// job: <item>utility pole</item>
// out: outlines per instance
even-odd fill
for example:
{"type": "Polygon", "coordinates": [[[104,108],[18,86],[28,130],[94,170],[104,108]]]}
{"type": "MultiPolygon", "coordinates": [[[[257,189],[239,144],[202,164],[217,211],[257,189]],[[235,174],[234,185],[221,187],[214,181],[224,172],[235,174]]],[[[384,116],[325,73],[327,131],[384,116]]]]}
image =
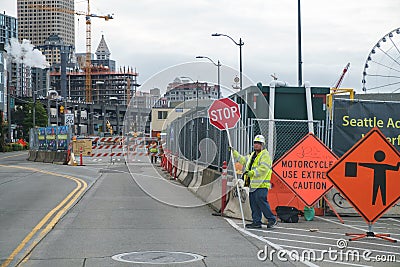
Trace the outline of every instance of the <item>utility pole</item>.
{"type": "Polygon", "coordinates": [[[299,88],[303,84],[302,77],[302,58],[301,39],[301,15],[300,0],[298,0],[298,84],[299,88]]]}

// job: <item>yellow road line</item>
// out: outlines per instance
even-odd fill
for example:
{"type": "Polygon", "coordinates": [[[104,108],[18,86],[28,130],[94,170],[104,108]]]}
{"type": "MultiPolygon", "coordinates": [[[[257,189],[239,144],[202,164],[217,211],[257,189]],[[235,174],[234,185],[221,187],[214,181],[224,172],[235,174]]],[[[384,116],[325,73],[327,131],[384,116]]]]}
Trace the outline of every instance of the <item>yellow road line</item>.
{"type": "MultiPolygon", "coordinates": [[[[30,253],[31,249],[50,231],[59,220],[64,213],[76,200],[85,191],[87,187],[87,183],[83,180],[75,177],[42,170],[34,168],[25,167],[17,166],[8,166],[0,164],[0,167],[14,168],[19,169],[29,170],[42,173],[61,177],[76,181],[77,187],[53,209],[46,215],[20,243],[0,267],[5,267],[9,265],[14,259],[16,255],[22,251],[22,250],[32,238],[46,223],[54,214],[58,211],[58,212],[51,221],[42,231],[37,238],[29,248],[26,254],[30,253]]],[[[24,254],[23,260],[26,256],[24,254]]]]}

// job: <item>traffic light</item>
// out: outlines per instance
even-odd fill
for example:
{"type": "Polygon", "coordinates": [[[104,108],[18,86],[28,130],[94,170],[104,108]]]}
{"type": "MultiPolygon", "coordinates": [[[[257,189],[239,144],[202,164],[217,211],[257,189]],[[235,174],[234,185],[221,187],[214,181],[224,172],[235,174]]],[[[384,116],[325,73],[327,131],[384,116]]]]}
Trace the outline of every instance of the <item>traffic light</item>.
{"type": "Polygon", "coordinates": [[[59,111],[62,115],[64,112],[64,106],[61,105],[59,108],[59,111]]]}

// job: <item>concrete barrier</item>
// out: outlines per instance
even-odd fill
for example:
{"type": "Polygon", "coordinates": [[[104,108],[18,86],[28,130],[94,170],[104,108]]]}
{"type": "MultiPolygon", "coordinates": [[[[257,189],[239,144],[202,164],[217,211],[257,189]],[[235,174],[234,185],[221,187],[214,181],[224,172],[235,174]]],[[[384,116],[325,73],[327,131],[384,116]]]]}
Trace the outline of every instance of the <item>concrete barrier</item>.
{"type": "Polygon", "coordinates": [[[34,161],[37,162],[44,162],[44,161],[46,157],[47,151],[38,151],[37,155],[34,161]]]}
{"type": "Polygon", "coordinates": [[[194,164],[188,161],[187,160],[184,168],[187,169],[187,173],[182,182],[183,185],[187,187],[189,187],[193,180],[194,176],[194,164]]]}
{"type": "Polygon", "coordinates": [[[221,209],[222,186],[221,179],[221,173],[217,171],[210,169],[204,169],[201,181],[201,185],[198,189],[196,193],[203,201],[211,205],[211,207],[218,211],[221,209]]]}
{"type": "MultiPolygon", "coordinates": [[[[229,193],[229,199],[226,207],[224,211],[224,214],[229,217],[238,218],[242,218],[241,213],[239,201],[237,194],[236,186],[232,188],[229,189],[231,189],[229,193]]],[[[243,211],[245,220],[252,220],[251,214],[251,210],[249,202],[249,188],[246,187],[242,189],[246,191],[241,196],[243,211]]],[[[263,222],[267,222],[263,216],[263,222]]]]}
{"type": "Polygon", "coordinates": [[[178,172],[177,179],[182,183],[183,183],[185,179],[188,174],[189,170],[189,165],[188,161],[187,161],[183,159],[179,159],[178,162],[178,172]]]}
{"type": "Polygon", "coordinates": [[[56,156],[56,153],[58,152],[54,151],[46,151],[46,153],[45,157],[43,161],[45,163],[53,163],[54,160],[56,156]]]}
{"type": "Polygon", "coordinates": [[[38,151],[36,151],[30,150],[29,153],[29,157],[26,159],[29,161],[35,161],[36,157],[37,157],[38,151]]]}
{"type": "Polygon", "coordinates": [[[191,182],[188,187],[188,189],[194,193],[197,193],[197,191],[201,185],[203,172],[203,167],[204,166],[194,165],[193,172],[193,178],[191,182]]]}
{"type": "Polygon", "coordinates": [[[65,165],[68,163],[68,151],[57,151],[54,158],[53,162],[54,164],[65,165]]]}

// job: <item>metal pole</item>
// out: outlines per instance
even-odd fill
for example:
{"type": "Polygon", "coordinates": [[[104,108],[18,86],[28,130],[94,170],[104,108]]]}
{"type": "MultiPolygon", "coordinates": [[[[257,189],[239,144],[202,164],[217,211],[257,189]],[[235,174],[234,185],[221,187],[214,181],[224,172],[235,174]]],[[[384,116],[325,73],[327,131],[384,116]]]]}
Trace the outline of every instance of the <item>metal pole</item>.
{"type": "Polygon", "coordinates": [[[198,79],[196,82],[196,112],[198,108],[198,96],[199,98],[198,91],[198,79]]]}
{"type": "Polygon", "coordinates": [[[10,136],[8,136],[10,144],[12,141],[12,127],[11,123],[12,119],[11,110],[11,95],[12,94],[8,93],[8,102],[7,100],[8,104],[7,106],[8,118],[8,133],[9,131],[8,135],[10,136]]]}
{"type": "Polygon", "coordinates": [[[59,110],[58,106],[58,102],[56,99],[55,103],[56,101],[56,125],[58,128],[59,120],[59,114],[58,116],[59,110]]]}
{"type": "Polygon", "coordinates": [[[33,128],[35,128],[36,124],[36,100],[35,90],[33,90],[33,128]]]}
{"type": "Polygon", "coordinates": [[[243,84],[242,81],[242,48],[243,42],[242,44],[242,40],[240,37],[239,42],[239,56],[240,72],[240,90],[244,89],[242,87],[243,84]]]}
{"type": "Polygon", "coordinates": [[[48,102],[47,106],[48,112],[48,121],[47,126],[50,126],[51,123],[50,118],[51,117],[50,114],[50,100],[48,97],[48,102]]]}
{"type": "Polygon", "coordinates": [[[220,81],[220,69],[221,65],[219,59],[218,62],[217,66],[218,72],[218,76],[217,74],[218,78],[217,76],[218,84],[218,99],[222,98],[221,97],[220,81]]]}
{"type": "Polygon", "coordinates": [[[231,41],[235,43],[235,45],[239,46],[239,62],[240,80],[240,90],[242,90],[242,84],[243,86],[242,79],[242,47],[244,44],[241,38],[239,39],[239,43],[234,40],[233,38],[228,35],[219,33],[215,33],[211,35],[214,36],[224,36],[230,39],[231,39],[231,41]]]}
{"type": "Polygon", "coordinates": [[[301,17],[300,0],[298,0],[298,85],[299,87],[302,86],[303,82],[302,81],[302,64],[301,39],[301,17]]]}
{"type": "MultiPolygon", "coordinates": [[[[244,229],[245,227],[245,222],[243,210],[241,198],[241,194],[238,181],[237,174],[235,168],[235,160],[233,155],[233,151],[231,149],[230,153],[233,167],[234,178],[234,182],[236,185],[236,191],[237,189],[239,203],[241,214],[243,226],[244,229]]],[[[229,132],[229,129],[227,125],[225,125],[225,129],[227,134],[229,146],[232,147],[232,144],[229,132]]]]}

